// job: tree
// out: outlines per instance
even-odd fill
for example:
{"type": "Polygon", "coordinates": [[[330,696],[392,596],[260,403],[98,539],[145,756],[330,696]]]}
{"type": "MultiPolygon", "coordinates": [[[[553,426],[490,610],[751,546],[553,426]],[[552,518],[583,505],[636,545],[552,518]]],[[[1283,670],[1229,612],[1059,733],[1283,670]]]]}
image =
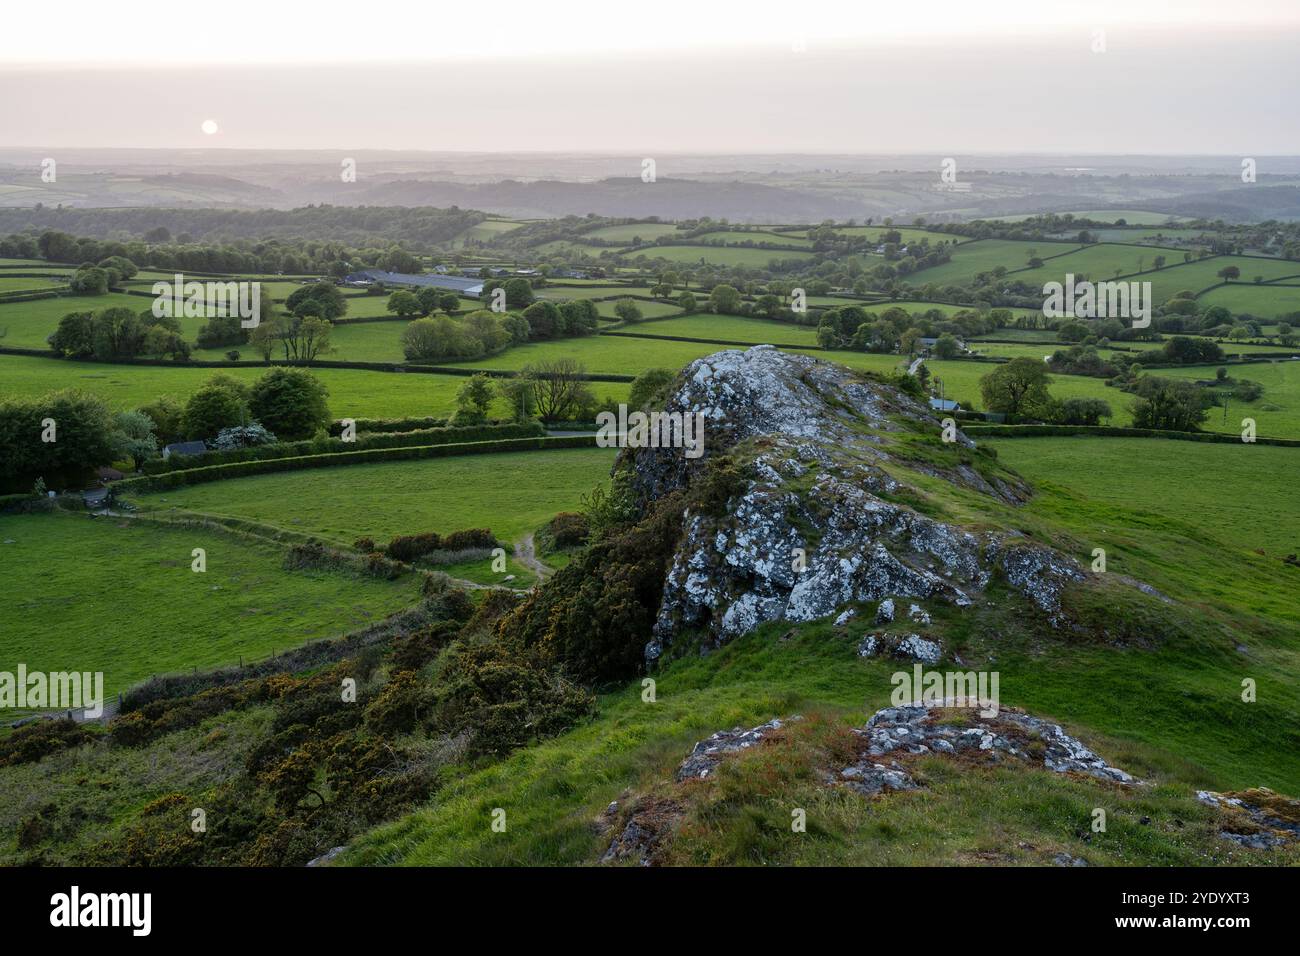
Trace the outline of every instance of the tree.
{"type": "Polygon", "coordinates": [[[153,426],[153,430],[159,444],[166,445],[184,439],[183,419],[185,408],[170,396],[162,396],[151,403],[141,407],[138,411],[149,418],[153,426]]]}
{"type": "Polygon", "coordinates": [[[499,384],[498,389],[503,399],[511,410],[511,419],[516,422],[526,422],[534,420],[536,416],[536,409],[532,383],[521,377],[516,377],[505,380],[499,384]]]}
{"type": "Polygon", "coordinates": [[[989,411],[1013,415],[1032,415],[1046,408],[1050,399],[1047,388],[1051,381],[1043,362],[1023,356],[1000,365],[994,370],[980,379],[980,387],[985,408],[989,411]]]}
{"type": "Polygon", "coordinates": [[[1070,398],[1060,403],[1053,417],[1058,424],[1095,426],[1101,424],[1101,420],[1111,418],[1113,413],[1109,404],[1102,399],[1082,398],[1070,398]]]}
{"type": "Polygon", "coordinates": [[[144,462],[157,454],[157,445],[153,420],[142,411],[121,411],[114,416],[110,438],[115,459],[128,458],[132,461],[134,467],[137,471],[143,466],[144,462]]]}
{"type": "Polygon", "coordinates": [[[348,305],[347,301],[337,286],[329,282],[315,282],[295,290],[287,299],[285,305],[288,311],[299,318],[311,316],[331,321],[347,313],[348,305]]]}
{"type": "Polygon", "coordinates": [[[698,306],[696,297],[691,292],[684,292],[676,298],[678,306],[685,312],[694,312],[698,306]]]}
{"type": "Polygon", "coordinates": [[[557,305],[551,301],[541,300],[530,305],[523,311],[523,316],[530,326],[530,339],[547,339],[555,336],[561,319],[561,314],[557,305]]]}
{"type": "Polygon", "coordinates": [[[942,359],[951,359],[956,357],[960,353],[960,348],[955,337],[948,333],[944,333],[937,338],[934,348],[934,353],[937,358],[942,359]]]}
{"type": "Polygon", "coordinates": [[[78,269],[69,280],[69,288],[74,294],[88,296],[106,295],[109,289],[109,274],[104,270],[92,266],[78,269]]]}
{"type": "Polygon", "coordinates": [[[1192,382],[1159,379],[1157,385],[1150,389],[1146,395],[1136,399],[1132,407],[1134,427],[1180,431],[1197,431],[1208,415],[1200,391],[1192,382]]]}
{"type": "Polygon", "coordinates": [[[636,377],[631,385],[627,404],[630,410],[640,410],[651,404],[652,400],[658,399],[661,394],[676,378],[676,372],[668,369],[649,369],[636,377]]]}
{"type": "MultiPolygon", "coordinates": [[[[415,294],[405,289],[391,294],[386,305],[387,311],[394,313],[400,318],[407,318],[422,314],[427,315],[433,308],[426,308],[419,297],[415,294]]],[[[433,291],[425,288],[421,293],[433,291]]],[[[432,301],[436,304],[436,296],[432,301]]]]}
{"type": "Polygon", "coordinates": [[[193,394],[187,402],[182,420],[182,431],[188,440],[207,440],[213,438],[223,429],[248,423],[250,416],[248,401],[248,390],[241,384],[222,374],[213,377],[193,394]]]}
{"type": "Polygon", "coordinates": [[[1240,269],[1236,266],[1228,266],[1219,270],[1217,275],[1227,281],[1232,281],[1240,278],[1240,269]]]}
{"type": "Polygon", "coordinates": [[[109,256],[98,263],[98,268],[107,270],[111,269],[123,280],[129,279],[135,276],[139,270],[134,262],[123,256],[109,256]]]}
{"type": "Polygon", "coordinates": [[[135,312],[118,306],[95,313],[93,324],[93,349],[95,357],[104,360],[135,357],[143,351],[147,329],[135,312]]]}
{"type": "Polygon", "coordinates": [[[111,463],[114,458],[114,448],[110,436],[112,420],[106,404],[97,396],[69,388],[33,399],[11,399],[0,401],[0,492],[29,491],[37,478],[43,478],[50,487],[80,486],[81,482],[93,468],[111,463]],[[48,442],[42,440],[47,420],[53,420],[56,440],[48,442]]]}
{"type": "Polygon", "coordinates": [[[640,321],[642,317],[641,309],[637,305],[635,301],[629,298],[623,298],[615,306],[615,313],[618,318],[627,323],[634,323],[640,321]]]}
{"type": "Polygon", "coordinates": [[[248,410],[252,417],[282,440],[291,441],[309,438],[329,424],[329,414],[326,400],[329,390],[309,370],[298,368],[276,368],[269,371],[255,382],[249,395],[248,410]]]}
{"type": "Polygon", "coordinates": [[[594,334],[599,329],[599,313],[596,305],[593,301],[586,299],[574,299],[560,304],[560,313],[564,322],[566,334],[573,336],[594,334]]]}
{"type": "Polygon", "coordinates": [[[456,397],[457,409],[451,423],[456,426],[477,425],[486,422],[489,408],[496,395],[496,389],[492,380],[483,372],[468,378],[458,391],[456,397]]]}
{"type": "Polygon", "coordinates": [[[80,358],[92,355],[94,350],[94,314],[90,312],[76,312],[65,315],[60,321],[56,330],[47,340],[52,350],[67,358],[80,358]]]}
{"type": "Polygon", "coordinates": [[[710,307],[715,313],[724,314],[739,314],[742,300],[740,293],[734,286],[723,284],[714,287],[709,296],[710,307]]]}
{"type": "Polygon", "coordinates": [[[593,412],[595,405],[595,397],[587,383],[585,366],[572,359],[564,358],[548,362],[525,365],[520,374],[532,392],[532,401],[537,413],[543,422],[568,421],[576,420],[593,412]]]}
{"type": "MultiPolygon", "coordinates": [[[[231,313],[231,315],[213,316],[201,327],[197,335],[196,343],[200,349],[216,348],[244,344],[249,340],[249,331],[242,326],[240,316],[231,313]]],[[[258,328],[263,324],[259,321],[258,328]]]]}

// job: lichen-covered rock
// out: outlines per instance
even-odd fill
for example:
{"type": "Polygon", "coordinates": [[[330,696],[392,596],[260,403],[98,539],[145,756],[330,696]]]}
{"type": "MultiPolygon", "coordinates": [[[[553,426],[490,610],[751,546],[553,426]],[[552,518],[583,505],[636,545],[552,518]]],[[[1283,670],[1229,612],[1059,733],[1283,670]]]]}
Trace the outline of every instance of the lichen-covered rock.
{"type": "MultiPolygon", "coordinates": [[[[680,448],[625,449],[618,467],[627,469],[634,498],[641,505],[687,486],[711,458],[735,450],[744,479],[719,512],[685,512],[680,539],[671,561],[646,656],[652,662],[685,630],[704,635],[705,644],[719,644],[772,620],[809,621],[842,612],[849,603],[879,602],[877,624],[893,620],[895,599],[938,601],[965,608],[1000,573],[1056,622],[1061,618],[1061,590],[1085,577],[1074,561],[1015,533],[972,531],[926,516],[903,502],[922,494],[897,478],[909,471],[937,475],[957,486],[1015,503],[1029,493],[1010,473],[993,484],[971,465],[948,469],[895,457],[895,433],[938,430],[929,410],[904,393],[827,362],[762,346],[743,351],[727,350],[698,360],[687,367],[665,411],[704,415],[703,457],[688,459],[680,448]]],[[[916,623],[928,624],[930,614],[914,603],[910,613],[916,623]]],[[[926,647],[921,660],[934,659],[926,647]]],[[[973,444],[961,435],[961,448],[973,444]]]]}
{"type": "Polygon", "coordinates": [[[1247,848],[1265,850],[1281,846],[1300,839],[1300,801],[1277,793],[1267,788],[1259,787],[1240,792],[1221,793],[1210,791],[1196,791],[1197,800],[1222,811],[1221,837],[1247,848]]]}
{"type": "Polygon", "coordinates": [[[676,780],[701,779],[710,775],[724,757],[752,747],[774,731],[781,729],[790,720],[799,720],[797,715],[783,721],[779,718],[747,730],[738,727],[728,731],[721,731],[696,744],[691,753],[676,771],[676,780]]]}
{"type": "Polygon", "coordinates": [[[1108,764],[1056,724],[1013,709],[1001,709],[994,717],[972,708],[962,708],[963,722],[955,723],[939,720],[959,702],[948,700],[941,703],[923,703],[882,709],[872,716],[865,728],[855,731],[866,739],[868,761],[899,751],[910,754],[975,752],[984,751],[992,759],[1013,758],[1027,762],[1041,760],[1042,765],[1058,773],[1078,773],[1121,784],[1137,783],[1131,775],[1108,764]]]}

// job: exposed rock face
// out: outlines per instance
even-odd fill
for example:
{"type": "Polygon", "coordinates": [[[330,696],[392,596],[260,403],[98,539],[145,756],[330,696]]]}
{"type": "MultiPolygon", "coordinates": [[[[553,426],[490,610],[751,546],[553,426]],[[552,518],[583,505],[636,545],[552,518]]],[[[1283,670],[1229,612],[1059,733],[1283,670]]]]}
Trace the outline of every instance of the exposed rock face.
{"type": "MultiPolygon", "coordinates": [[[[694,460],[673,448],[630,449],[632,487],[641,505],[686,485],[711,458],[734,449],[746,468],[746,488],[731,498],[722,517],[687,512],[646,655],[653,662],[683,629],[701,631],[718,644],[771,620],[809,621],[837,612],[845,603],[893,598],[935,599],[966,607],[998,571],[1053,619],[1059,613],[1061,589],[1084,576],[1073,560],[1012,533],[974,532],[924,516],[897,499],[916,492],[890,473],[922,472],[1009,503],[1024,500],[1029,491],[1012,478],[987,478],[969,465],[947,469],[896,457],[906,433],[937,432],[938,425],[921,404],[895,388],[864,380],[843,367],[762,346],[743,351],[725,350],[690,364],[665,411],[704,414],[704,455],[694,460]]],[[[893,601],[881,606],[878,619],[893,619],[893,601]]],[[[958,443],[967,448],[974,444],[959,432],[958,443]]]]}

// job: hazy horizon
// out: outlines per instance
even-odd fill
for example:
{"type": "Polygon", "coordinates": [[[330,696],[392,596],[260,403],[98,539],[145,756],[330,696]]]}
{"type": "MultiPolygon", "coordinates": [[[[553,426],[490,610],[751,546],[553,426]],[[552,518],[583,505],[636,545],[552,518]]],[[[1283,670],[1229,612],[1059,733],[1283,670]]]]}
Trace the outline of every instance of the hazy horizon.
{"type": "MultiPolygon", "coordinates": [[[[371,29],[356,28],[357,12],[329,2],[312,22],[296,23],[282,11],[266,10],[219,37],[193,13],[159,6],[164,41],[76,2],[68,15],[93,27],[59,35],[29,11],[15,10],[19,23],[0,43],[0,148],[266,149],[642,154],[847,154],[1300,155],[1300,125],[1287,121],[1300,97],[1300,8],[1277,1],[1237,8],[1200,0],[1171,11],[1150,2],[1075,4],[1007,3],[992,11],[944,1],[924,14],[887,8],[844,11],[817,0],[801,6],[798,18],[764,1],[736,16],[671,2],[619,21],[584,0],[537,12],[515,2],[468,13],[399,8],[371,29]],[[23,20],[46,25],[43,32],[21,29],[23,20]]],[[[257,9],[235,0],[229,12],[257,9]]]]}

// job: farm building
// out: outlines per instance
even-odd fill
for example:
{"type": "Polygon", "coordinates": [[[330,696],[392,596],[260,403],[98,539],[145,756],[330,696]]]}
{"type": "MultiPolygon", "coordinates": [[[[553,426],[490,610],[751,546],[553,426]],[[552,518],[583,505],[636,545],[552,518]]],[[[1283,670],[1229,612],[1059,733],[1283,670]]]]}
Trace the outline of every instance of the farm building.
{"type": "Polygon", "coordinates": [[[162,452],[162,457],[168,460],[172,455],[187,456],[195,456],[204,454],[207,450],[205,443],[201,441],[190,441],[173,443],[165,446],[162,452]]]}
{"type": "Polygon", "coordinates": [[[421,275],[394,273],[376,269],[369,269],[346,276],[345,282],[350,285],[379,282],[387,286],[408,286],[420,288],[429,287],[441,289],[472,297],[481,296],[484,282],[480,279],[463,278],[441,274],[421,275]]]}
{"type": "Polygon", "coordinates": [[[929,405],[932,410],[946,412],[951,412],[960,411],[961,407],[959,403],[955,401],[932,397],[929,400],[929,405]]]}

